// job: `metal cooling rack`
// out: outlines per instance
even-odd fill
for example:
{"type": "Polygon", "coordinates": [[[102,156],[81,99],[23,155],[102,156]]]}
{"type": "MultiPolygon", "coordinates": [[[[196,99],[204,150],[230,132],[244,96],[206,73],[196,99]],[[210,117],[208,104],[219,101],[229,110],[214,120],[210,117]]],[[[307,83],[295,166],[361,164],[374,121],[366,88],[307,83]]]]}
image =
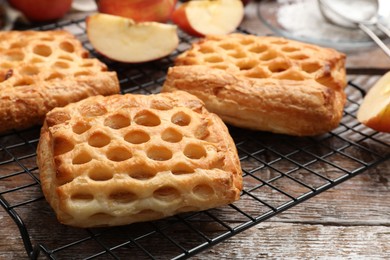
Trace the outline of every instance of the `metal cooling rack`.
{"type": "MultiPolygon", "coordinates": [[[[243,178],[244,186],[240,200],[230,205],[202,212],[187,213],[152,222],[138,223],[121,227],[88,229],[71,228],[58,223],[52,210],[43,197],[40,187],[38,169],[36,163],[36,149],[39,138],[39,127],[21,131],[16,131],[0,136],[0,203],[17,225],[28,256],[33,259],[43,255],[51,259],[77,258],[90,259],[125,259],[131,256],[137,259],[150,258],[177,259],[191,256],[288,209],[390,158],[390,136],[366,128],[356,120],[355,115],[365,93],[365,85],[370,85],[375,78],[364,76],[351,77],[347,89],[348,99],[343,119],[339,127],[333,131],[319,137],[301,138],[246,130],[230,127],[230,131],[236,143],[244,174],[243,178]]],[[[66,29],[75,34],[89,51],[108,65],[110,69],[118,72],[123,93],[141,93],[146,94],[158,92],[165,78],[166,71],[178,54],[188,48],[194,39],[182,33],[180,34],[181,42],[177,50],[167,58],[149,63],[135,65],[116,63],[101,56],[94,51],[88,42],[85,31],[85,24],[83,20],[79,20],[42,26],[41,30],[58,29],[66,29]]]]}

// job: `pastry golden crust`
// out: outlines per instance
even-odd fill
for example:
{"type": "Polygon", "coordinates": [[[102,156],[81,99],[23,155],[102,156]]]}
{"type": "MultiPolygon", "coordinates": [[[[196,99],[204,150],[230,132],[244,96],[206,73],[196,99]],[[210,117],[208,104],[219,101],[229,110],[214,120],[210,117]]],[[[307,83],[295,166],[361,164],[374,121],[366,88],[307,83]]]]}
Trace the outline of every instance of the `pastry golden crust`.
{"type": "Polygon", "coordinates": [[[5,31],[0,33],[0,133],[13,129],[21,129],[42,123],[47,112],[56,107],[61,106],[95,95],[109,95],[119,92],[119,83],[115,72],[108,72],[106,65],[96,59],[88,58],[88,53],[74,36],[68,32],[64,31],[5,31]]]}
{"type": "Polygon", "coordinates": [[[230,203],[238,199],[242,188],[242,173],[235,145],[220,117],[206,111],[201,100],[185,92],[179,92],[150,95],[115,95],[107,97],[98,96],[89,98],[61,108],[56,108],[47,114],[42,130],[37,152],[42,188],[46,198],[55,211],[60,222],[69,225],[83,227],[120,225],[157,219],[182,212],[207,209],[230,203]]]}
{"type": "Polygon", "coordinates": [[[162,92],[181,90],[187,91],[197,96],[204,101],[208,110],[217,114],[227,123],[240,127],[299,136],[315,135],[324,133],[337,127],[342,117],[345,100],[344,86],[346,86],[345,55],[334,50],[276,37],[263,37],[239,34],[233,34],[225,36],[210,36],[193,44],[192,48],[177,57],[174,67],[170,67],[162,92]]]}

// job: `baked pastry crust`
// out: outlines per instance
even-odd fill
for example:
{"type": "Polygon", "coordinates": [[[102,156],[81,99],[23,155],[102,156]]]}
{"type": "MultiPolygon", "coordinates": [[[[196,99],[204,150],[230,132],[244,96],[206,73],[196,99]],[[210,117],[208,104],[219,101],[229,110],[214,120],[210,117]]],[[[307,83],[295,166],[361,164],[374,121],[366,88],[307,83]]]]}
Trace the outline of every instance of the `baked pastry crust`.
{"type": "Polygon", "coordinates": [[[80,41],[73,35],[66,31],[2,31],[0,35],[0,132],[5,132],[12,129],[21,129],[30,127],[34,125],[42,124],[46,113],[55,107],[63,106],[69,103],[77,101],[93,95],[107,95],[119,93],[119,84],[116,73],[107,71],[107,67],[97,59],[88,58],[88,53],[82,46],[80,41]]]}
{"type": "Polygon", "coordinates": [[[45,197],[55,211],[60,222],[68,225],[80,227],[111,226],[158,219],[182,212],[202,210],[228,204],[238,199],[242,188],[242,173],[235,145],[226,127],[220,118],[206,110],[202,101],[189,93],[179,92],[150,95],[115,95],[107,97],[100,96],[92,97],[60,108],[56,108],[48,113],[43,126],[37,152],[37,160],[40,172],[40,180],[45,197]]]}
{"type": "Polygon", "coordinates": [[[278,37],[262,37],[251,35],[235,34],[225,36],[209,36],[193,44],[191,48],[177,57],[175,61],[175,66],[170,68],[161,92],[167,92],[179,90],[188,91],[203,100],[208,110],[217,114],[227,123],[240,127],[252,129],[299,136],[305,136],[322,134],[337,127],[342,117],[346,97],[344,91],[346,84],[345,61],[345,55],[334,50],[278,37]]]}

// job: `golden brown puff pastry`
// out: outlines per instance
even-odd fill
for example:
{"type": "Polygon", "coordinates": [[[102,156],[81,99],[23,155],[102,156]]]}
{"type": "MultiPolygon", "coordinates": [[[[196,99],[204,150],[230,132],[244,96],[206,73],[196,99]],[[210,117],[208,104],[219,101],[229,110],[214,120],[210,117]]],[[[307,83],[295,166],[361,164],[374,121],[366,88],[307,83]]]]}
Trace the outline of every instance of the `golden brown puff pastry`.
{"type": "Polygon", "coordinates": [[[177,57],[175,61],[175,66],[170,68],[162,92],[181,90],[187,91],[197,96],[204,101],[209,111],[216,113],[227,123],[240,127],[299,136],[316,135],[324,133],[337,127],[342,117],[345,100],[344,86],[346,86],[345,55],[334,50],[277,37],[261,37],[252,35],[236,34],[221,36],[209,36],[193,44],[191,48],[177,57]]]}
{"type": "Polygon", "coordinates": [[[119,92],[119,85],[116,73],[107,71],[107,66],[96,59],[88,58],[88,52],[82,47],[81,42],[68,32],[64,31],[2,31],[0,35],[0,133],[12,129],[21,129],[42,123],[47,112],[54,108],[95,95],[109,95],[119,92]]]}
{"type": "Polygon", "coordinates": [[[220,118],[206,110],[202,101],[186,92],[179,92],[150,95],[115,95],[107,97],[100,96],[92,97],[60,108],[56,108],[48,113],[42,130],[37,152],[41,183],[45,197],[55,211],[60,222],[69,225],[80,227],[111,226],[158,219],[182,212],[203,210],[227,204],[239,199],[242,183],[242,173],[235,145],[226,127],[220,118]]]}

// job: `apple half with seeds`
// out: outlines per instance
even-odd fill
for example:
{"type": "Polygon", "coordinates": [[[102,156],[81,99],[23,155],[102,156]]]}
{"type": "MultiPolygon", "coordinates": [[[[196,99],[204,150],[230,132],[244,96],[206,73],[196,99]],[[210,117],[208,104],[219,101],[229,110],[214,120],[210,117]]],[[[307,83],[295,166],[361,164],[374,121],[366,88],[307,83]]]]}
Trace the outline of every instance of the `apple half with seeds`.
{"type": "Polygon", "coordinates": [[[235,31],[240,24],[244,16],[244,6],[241,0],[205,0],[201,1],[192,1],[186,2],[179,6],[172,14],[172,21],[180,27],[184,31],[192,35],[201,37],[206,35],[217,34],[227,34],[235,31]]]}
{"type": "Polygon", "coordinates": [[[390,72],[388,72],[380,78],[373,86],[368,92],[359,108],[357,115],[357,119],[363,124],[377,131],[382,132],[390,132],[390,72]]]}
{"type": "Polygon", "coordinates": [[[144,22],[136,23],[131,19],[107,14],[97,13],[88,17],[86,21],[87,35],[90,42],[97,52],[113,60],[126,63],[140,63],[159,59],[169,55],[177,48],[179,41],[177,31],[177,26],[170,24],[166,24],[155,22],[144,22]]]}

